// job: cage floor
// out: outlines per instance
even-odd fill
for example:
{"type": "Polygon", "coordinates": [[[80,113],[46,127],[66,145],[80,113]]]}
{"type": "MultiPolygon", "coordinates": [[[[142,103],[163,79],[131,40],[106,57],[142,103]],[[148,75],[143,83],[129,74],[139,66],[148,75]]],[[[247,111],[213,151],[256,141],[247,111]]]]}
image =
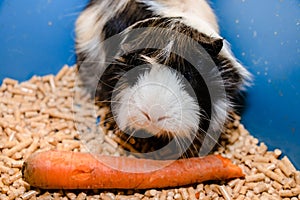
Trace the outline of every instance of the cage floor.
{"type": "MultiPolygon", "coordinates": [[[[58,74],[40,77],[36,76],[25,82],[20,82],[6,78],[0,88],[0,174],[0,200],[13,199],[72,199],[76,200],[87,199],[103,199],[107,200],[116,199],[221,199],[227,200],[232,199],[263,199],[289,199],[293,200],[300,199],[300,173],[293,165],[287,156],[283,156],[281,150],[268,151],[268,147],[249,133],[240,122],[240,117],[236,115],[234,121],[229,124],[218,149],[214,152],[230,159],[236,164],[241,167],[246,175],[245,179],[235,179],[227,181],[213,181],[176,188],[141,190],[44,190],[32,187],[22,179],[21,169],[24,161],[34,152],[43,151],[54,149],[61,150],[83,152],[90,151],[107,155],[124,156],[125,152],[120,144],[125,142],[115,134],[108,123],[103,123],[109,108],[96,106],[84,92],[77,87],[76,71],[74,67],[64,66],[58,74]],[[101,119],[99,123],[95,123],[97,119],[101,119]]],[[[134,148],[129,142],[125,148],[134,148]]]]}

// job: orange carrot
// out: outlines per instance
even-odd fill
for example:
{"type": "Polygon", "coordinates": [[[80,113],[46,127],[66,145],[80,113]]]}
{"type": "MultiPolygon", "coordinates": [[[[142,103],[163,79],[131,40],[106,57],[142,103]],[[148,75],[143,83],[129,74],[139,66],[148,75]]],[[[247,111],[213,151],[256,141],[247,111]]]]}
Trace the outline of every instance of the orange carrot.
{"type": "Polygon", "coordinates": [[[116,188],[129,189],[136,189],[159,188],[172,187],[198,183],[209,180],[224,180],[244,176],[242,170],[237,166],[231,163],[231,161],[218,155],[211,155],[200,158],[191,158],[172,161],[163,161],[144,159],[140,159],[124,157],[102,156],[96,156],[91,154],[74,152],[49,151],[45,152],[37,153],[28,158],[23,167],[23,178],[32,186],[47,189],[97,189],[101,188],[110,189],[116,188]]]}

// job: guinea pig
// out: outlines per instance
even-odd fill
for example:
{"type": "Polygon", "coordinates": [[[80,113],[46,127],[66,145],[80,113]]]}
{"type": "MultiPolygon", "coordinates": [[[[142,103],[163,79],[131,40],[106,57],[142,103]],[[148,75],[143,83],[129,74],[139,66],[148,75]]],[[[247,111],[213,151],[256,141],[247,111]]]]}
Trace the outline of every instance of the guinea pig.
{"type": "Polygon", "coordinates": [[[146,138],[150,135],[156,142],[161,138],[166,138],[170,141],[175,141],[175,150],[178,149],[178,155],[184,154],[186,150],[193,148],[198,154],[204,145],[209,152],[217,142],[218,138],[224,129],[224,123],[230,118],[230,114],[235,108],[236,97],[248,86],[251,80],[251,74],[236,59],[230,49],[230,45],[220,34],[216,17],[208,2],[204,0],[91,0],[76,21],[76,50],[79,75],[83,85],[97,100],[110,106],[113,118],[119,130],[127,134],[131,137],[146,138]]]}

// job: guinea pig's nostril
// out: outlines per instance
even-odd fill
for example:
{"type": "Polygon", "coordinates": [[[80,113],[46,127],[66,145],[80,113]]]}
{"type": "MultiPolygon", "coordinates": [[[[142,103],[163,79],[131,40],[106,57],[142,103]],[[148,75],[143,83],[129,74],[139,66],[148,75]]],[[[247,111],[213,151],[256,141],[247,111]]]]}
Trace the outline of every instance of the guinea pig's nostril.
{"type": "Polygon", "coordinates": [[[159,117],[157,120],[157,121],[161,121],[170,117],[166,116],[162,116],[164,117],[159,117]]]}
{"type": "Polygon", "coordinates": [[[141,111],[143,115],[147,118],[148,121],[152,121],[151,120],[150,116],[146,113],[147,112],[141,111]]]}

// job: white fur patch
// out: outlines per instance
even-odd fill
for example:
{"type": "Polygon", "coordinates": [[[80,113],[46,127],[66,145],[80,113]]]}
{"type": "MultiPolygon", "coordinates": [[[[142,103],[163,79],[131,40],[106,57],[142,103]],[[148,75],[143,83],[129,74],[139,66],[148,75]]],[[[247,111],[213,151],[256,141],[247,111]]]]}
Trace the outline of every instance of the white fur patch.
{"type": "Polygon", "coordinates": [[[152,65],[152,69],[148,72],[146,72],[139,77],[137,82],[133,87],[127,88],[118,94],[117,98],[120,103],[112,109],[118,114],[116,121],[120,128],[124,130],[126,128],[143,129],[155,135],[166,132],[178,137],[191,137],[191,134],[197,132],[200,118],[199,113],[199,107],[195,99],[190,96],[183,88],[182,80],[175,71],[165,66],[156,65],[152,65]]]}
{"type": "Polygon", "coordinates": [[[219,34],[219,30],[216,18],[213,11],[205,0],[183,0],[179,1],[161,0],[137,0],[144,3],[149,6],[152,11],[157,14],[166,17],[182,17],[185,24],[190,26],[207,35],[213,37],[220,38],[219,34]]]}

